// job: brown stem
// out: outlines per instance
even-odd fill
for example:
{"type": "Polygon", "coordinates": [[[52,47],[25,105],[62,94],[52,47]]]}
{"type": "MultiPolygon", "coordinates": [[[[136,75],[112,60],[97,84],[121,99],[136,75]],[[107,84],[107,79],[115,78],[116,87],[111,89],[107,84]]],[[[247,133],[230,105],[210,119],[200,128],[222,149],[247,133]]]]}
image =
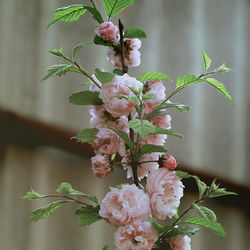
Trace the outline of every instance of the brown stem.
{"type": "Polygon", "coordinates": [[[120,44],[121,58],[122,68],[123,74],[124,74],[128,72],[128,68],[125,64],[124,57],[125,56],[124,53],[124,40],[123,31],[124,27],[120,19],[119,20],[119,26],[120,40],[120,44]]]}
{"type": "Polygon", "coordinates": [[[48,195],[41,197],[44,198],[63,198],[74,201],[74,202],[84,205],[88,205],[88,204],[79,200],[75,199],[69,196],[63,195],[52,194],[54,195],[48,195]]]}
{"type": "Polygon", "coordinates": [[[93,0],[90,0],[94,8],[97,10],[96,6],[93,0]]]}

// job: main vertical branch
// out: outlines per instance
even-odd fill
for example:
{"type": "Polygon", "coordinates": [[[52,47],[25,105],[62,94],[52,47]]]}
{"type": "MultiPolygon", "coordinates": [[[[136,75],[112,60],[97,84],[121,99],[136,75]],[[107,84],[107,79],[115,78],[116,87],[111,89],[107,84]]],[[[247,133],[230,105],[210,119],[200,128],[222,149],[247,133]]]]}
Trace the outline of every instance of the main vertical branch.
{"type": "Polygon", "coordinates": [[[124,38],[123,33],[124,27],[120,19],[119,20],[119,25],[120,41],[120,46],[121,56],[122,70],[123,74],[128,72],[128,68],[125,64],[125,59],[124,61],[125,56],[124,49],[124,38]]]}

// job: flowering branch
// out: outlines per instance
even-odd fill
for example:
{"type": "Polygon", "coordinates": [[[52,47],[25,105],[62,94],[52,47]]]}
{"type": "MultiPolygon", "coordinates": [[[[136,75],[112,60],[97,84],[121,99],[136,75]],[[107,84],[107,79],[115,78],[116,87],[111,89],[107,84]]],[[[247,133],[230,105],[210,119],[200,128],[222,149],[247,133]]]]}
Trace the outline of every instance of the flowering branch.
{"type": "Polygon", "coordinates": [[[76,203],[78,203],[84,205],[88,205],[88,204],[79,200],[73,198],[69,196],[63,195],[51,194],[53,195],[47,195],[40,198],[64,198],[72,201],[76,203]]]}

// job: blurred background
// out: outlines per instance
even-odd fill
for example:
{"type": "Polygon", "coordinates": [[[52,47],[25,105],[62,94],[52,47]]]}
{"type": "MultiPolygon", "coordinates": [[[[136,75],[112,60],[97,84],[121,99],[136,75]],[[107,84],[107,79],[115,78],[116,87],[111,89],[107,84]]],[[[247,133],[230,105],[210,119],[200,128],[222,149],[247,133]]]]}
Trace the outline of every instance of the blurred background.
{"type": "MultiPolygon", "coordinates": [[[[59,59],[40,50],[63,47],[66,54],[70,55],[72,47],[79,43],[93,40],[95,24],[88,12],[76,23],[67,25],[58,23],[46,30],[55,8],[66,6],[75,3],[88,3],[88,1],[35,0],[0,0],[0,142],[0,249],[9,250],[55,250],[82,249],[91,250],[102,249],[102,245],[109,244],[113,250],[113,228],[104,222],[99,222],[86,228],[77,228],[77,219],[74,215],[75,204],[66,206],[58,209],[49,219],[27,226],[26,222],[31,211],[49,201],[23,201],[19,198],[31,188],[43,194],[54,193],[60,183],[65,181],[72,183],[73,187],[86,193],[97,194],[99,201],[103,198],[109,187],[125,181],[123,172],[119,169],[115,170],[113,175],[101,180],[93,177],[90,167],[91,150],[88,146],[75,143],[70,138],[82,129],[89,127],[89,115],[86,107],[69,105],[68,96],[85,88],[80,85],[86,80],[81,76],[70,72],[64,77],[51,79],[40,84],[46,68],[53,64],[62,63],[59,59]]],[[[147,71],[157,71],[168,75],[175,81],[166,83],[167,93],[173,90],[177,77],[186,74],[200,74],[204,68],[200,48],[204,49],[212,60],[212,69],[224,63],[237,71],[215,77],[224,83],[234,99],[234,106],[220,93],[210,86],[203,84],[191,86],[174,97],[172,101],[190,105],[190,111],[183,114],[172,112],[172,130],[184,134],[184,140],[168,137],[167,144],[168,151],[176,157],[181,169],[200,174],[202,180],[209,184],[215,176],[226,188],[239,193],[239,197],[229,197],[208,202],[207,206],[213,208],[228,234],[227,239],[223,239],[206,230],[201,229],[192,239],[192,250],[245,250],[249,249],[250,223],[249,215],[250,185],[249,151],[250,147],[250,98],[249,43],[250,1],[244,0],[135,0],[135,6],[129,8],[120,15],[125,27],[136,26],[146,31],[149,39],[143,40],[141,51],[141,66],[130,71],[130,76],[136,76],[147,71]]],[[[91,45],[78,53],[78,60],[85,69],[92,73],[96,67],[111,70],[112,66],[106,59],[106,48],[91,45]]],[[[181,209],[197,197],[192,181],[185,183],[187,190],[181,209]]]]}

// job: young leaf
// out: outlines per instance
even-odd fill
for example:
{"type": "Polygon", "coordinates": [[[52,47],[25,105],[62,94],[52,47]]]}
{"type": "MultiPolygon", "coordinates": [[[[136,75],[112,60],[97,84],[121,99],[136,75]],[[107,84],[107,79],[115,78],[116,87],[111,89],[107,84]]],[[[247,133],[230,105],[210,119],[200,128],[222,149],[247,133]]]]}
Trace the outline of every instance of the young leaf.
{"type": "Polygon", "coordinates": [[[211,230],[212,231],[218,235],[222,237],[226,237],[226,233],[223,228],[221,224],[217,222],[210,223],[205,219],[198,216],[194,216],[196,217],[187,218],[180,221],[183,223],[187,223],[192,224],[199,225],[211,230]]]}
{"type": "Polygon", "coordinates": [[[54,16],[53,18],[47,27],[48,27],[57,22],[58,21],[60,21],[66,23],[77,21],[86,11],[86,7],[84,5],[76,4],[77,5],[72,5],[65,7],[59,8],[54,11],[54,16]]]}
{"type": "Polygon", "coordinates": [[[77,142],[86,143],[92,144],[95,137],[96,136],[94,136],[97,131],[98,133],[98,129],[94,128],[90,128],[92,129],[85,129],[80,132],[80,133],[75,136],[71,137],[77,140],[77,142]]]}
{"type": "Polygon", "coordinates": [[[161,233],[159,234],[164,233],[170,231],[173,227],[170,225],[161,225],[155,222],[153,222],[151,223],[154,229],[158,231],[158,233],[161,233]]]}
{"type": "Polygon", "coordinates": [[[156,100],[156,98],[154,94],[152,93],[147,93],[142,96],[142,100],[156,100]]]}
{"type": "Polygon", "coordinates": [[[76,93],[72,94],[69,98],[69,102],[72,104],[77,105],[98,105],[102,104],[102,100],[99,98],[99,94],[98,92],[88,91],[83,91],[76,93]]]}
{"type": "Polygon", "coordinates": [[[94,38],[93,42],[97,45],[108,46],[109,47],[114,45],[114,43],[105,41],[100,38],[100,37],[96,35],[94,38]]]}
{"type": "Polygon", "coordinates": [[[109,245],[105,245],[102,249],[103,250],[108,250],[109,249],[109,245]]]}
{"type": "Polygon", "coordinates": [[[116,157],[116,153],[115,153],[111,155],[110,160],[113,161],[114,161],[115,157],[116,157]]]}
{"type": "Polygon", "coordinates": [[[199,196],[202,197],[202,196],[205,192],[207,187],[207,185],[198,178],[198,177],[194,175],[190,176],[193,177],[196,181],[199,191],[199,196]]]}
{"type": "Polygon", "coordinates": [[[72,58],[74,58],[77,52],[84,46],[88,44],[91,44],[93,42],[83,42],[85,43],[81,43],[73,47],[72,52],[72,58]]]}
{"type": "Polygon", "coordinates": [[[201,50],[204,62],[205,68],[205,73],[207,71],[210,66],[211,62],[211,60],[206,53],[202,50],[201,50]]]}
{"type": "Polygon", "coordinates": [[[102,83],[107,83],[112,82],[113,79],[115,75],[112,73],[107,72],[103,72],[101,71],[97,68],[96,70],[95,68],[95,75],[98,80],[102,83]]]}
{"type": "Polygon", "coordinates": [[[116,98],[114,97],[121,98],[122,98],[132,102],[136,105],[138,106],[139,105],[139,101],[137,97],[135,96],[129,96],[121,94],[119,94],[112,97],[116,98]]]}
{"type": "Polygon", "coordinates": [[[124,132],[113,129],[110,129],[113,131],[125,142],[130,149],[132,152],[133,150],[133,143],[127,134],[124,132]]]}
{"type": "Polygon", "coordinates": [[[186,75],[182,76],[177,79],[176,88],[177,89],[183,87],[184,87],[197,83],[202,82],[203,80],[198,78],[194,75],[186,75]]]}
{"type": "Polygon", "coordinates": [[[35,222],[39,220],[39,219],[43,219],[47,218],[58,208],[64,203],[69,202],[68,200],[59,200],[61,201],[56,201],[49,204],[36,210],[32,212],[28,221],[28,223],[35,222]]]}
{"type": "Polygon", "coordinates": [[[181,179],[186,178],[188,178],[193,177],[186,172],[182,171],[177,170],[179,171],[176,171],[176,173],[181,179]]]}
{"type": "Polygon", "coordinates": [[[89,225],[98,221],[102,219],[102,218],[99,214],[100,206],[97,206],[88,205],[81,207],[82,208],[76,210],[75,213],[77,215],[80,217],[78,222],[78,226],[81,227],[89,225]]]}
{"type": "Polygon", "coordinates": [[[182,236],[189,235],[193,235],[199,230],[198,228],[188,227],[181,227],[179,226],[178,228],[174,228],[166,234],[166,238],[174,237],[177,236],[181,235],[182,236]]]}
{"type": "Polygon", "coordinates": [[[67,183],[68,182],[64,182],[62,183],[61,183],[57,190],[58,193],[63,193],[63,192],[67,195],[75,196],[73,195],[81,196],[90,200],[96,203],[97,205],[98,203],[98,201],[96,196],[91,195],[83,193],[72,188],[71,184],[67,183]]]}
{"type": "Polygon", "coordinates": [[[151,134],[166,134],[178,137],[178,138],[183,139],[183,135],[182,135],[178,133],[176,133],[169,129],[167,129],[155,127],[155,129],[153,133],[151,134]]]}
{"type": "Polygon", "coordinates": [[[68,64],[64,63],[64,64],[53,65],[47,69],[48,73],[46,75],[41,81],[43,81],[54,76],[59,76],[64,75],[68,72],[74,72],[81,73],[78,68],[74,65],[72,64],[68,64]]]}
{"type": "Polygon", "coordinates": [[[220,186],[215,184],[215,180],[214,180],[211,185],[211,186],[208,196],[209,194],[209,198],[213,198],[227,195],[237,195],[239,194],[232,192],[228,191],[227,192],[225,188],[220,188],[218,187],[220,186]]]}
{"type": "Polygon", "coordinates": [[[123,74],[122,70],[117,68],[113,70],[113,72],[114,74],[122,76],[123,74]]]}
{"type": "Polygon", "coordinates": [[[170,80],[169,76],[166,75],[161,73],[153,72],[147,72],[137,78],[137,80],[141,81],[142,82],[150,80],[170,80]]]}
{"type": "Polygon", "coordinates": [[[64,54],[63,49],[46,49],[48,50],[44,50],[50,53],[59,57],[64,57],[64,54]]]}
{"type": "Polygon", "coordinates": [[[216,220],[216,216],[214,212],[210,209],[206,207],[202,206],[200,206],[194,203],[193,206],[193,208],[197,210],[201,216],[205,219],[210,223],[212,223],[216,222],[217,218],[216,220]]]}
{"type": "Polygon", "coordinates": [[[32,191],[27,192],[22,198],[22,199],[27,200],[32,200],[42,198],[46,196],[44,195],[42,195],[38,193],[32,189],[30,190],[32,191]]]}
{"type": "Polygon", "coordinates": [[[100,22],[100,24],[104,22],[104,21],[99,11],[95,8],[89,6],[85,6],[85,7],[92,15],[94,20],[96,20],[99,24],[100,22]]]}
{"type": "Polygon", "coordinates": [[[154,152],[160,152],[164,153],[167,152],[167,148],[166,150],[163,146],[160,146],[152,144],[144,144],[143,146],[142,144],[142,148],[141,146],[139,157],[140,157],[145,154],[148,154],[154,152]]]}
{"type": "Polygon", "coordinates": [[[223,64],[214,70],[216,72],[226,72],[233,71],[233,69],[232,68],[228,68],[225,64],[226,63],[223,64]]]}
{"type": "Polygon", "coordinates": [[[134,4],[134,0],[103,0],[104,8],[109,19],[113,16],[117,15],[118,14],[124,9],[130,5],[134,4]]]}
{"type": "Polygon", "coordinates": [[[147,36],[145,32],[141,29],[136,27],[131,27],[129,28],[125,31],[124,38],[147,38],[147,36]]]}
{"type": "Polygon", "coordinates": [[[220,82],[213,78],[207,78],[203,80],[205,81],[214,87],[222,93],[233,103],[233,102],[232,98],[227,90],[223,84],[223,83],[220,82]]]}

